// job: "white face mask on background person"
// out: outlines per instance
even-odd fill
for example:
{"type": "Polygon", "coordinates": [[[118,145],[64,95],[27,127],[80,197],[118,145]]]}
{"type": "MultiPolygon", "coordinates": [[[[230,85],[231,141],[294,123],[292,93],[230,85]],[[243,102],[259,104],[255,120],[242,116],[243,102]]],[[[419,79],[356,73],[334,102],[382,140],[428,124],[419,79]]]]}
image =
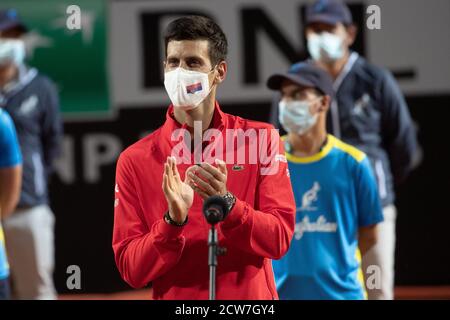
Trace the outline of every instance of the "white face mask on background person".
{"type": "Polygon", "coordinates": [[[307,40],[307,44],[308,50],[312,58],[317,61],[332,62],[340,59],[345,55],[344,46],[344,40],[340,37],[334,34],[327,32],[323,32],[320,34],[312,34],[308,36],[307,40]]]}
{"type": "Polygon", "coordinates": [[[209,95],[212,87],[210,89],[208,75],[216,68],[213,68],[209,73],[187,70],[179,67],[171,71],[165,72],[164,83],[166,91],[174,107],[184,110],[191,110],[199,106],[202,101],[209,95]]]}
{"type": "Polygon", "coordinates": [[[24,41],[17,39],[0,39],[0,65],[4,65],[12,62],[16,65],[20,65],[24,62],[25,56],[25,45],[24,41]]]}
{"type": "Polygon", "coordinates": [[[295,133],[301,135],[305,133],[312,127],[316,124],[318,117],[317,113],[316,115],[311,114],[310,108],[319,98],[313,101],[302,101],[296,100],[287,102],[282,99],[279,103],[279,120],[286,132],[291,133],[295,133]]]}

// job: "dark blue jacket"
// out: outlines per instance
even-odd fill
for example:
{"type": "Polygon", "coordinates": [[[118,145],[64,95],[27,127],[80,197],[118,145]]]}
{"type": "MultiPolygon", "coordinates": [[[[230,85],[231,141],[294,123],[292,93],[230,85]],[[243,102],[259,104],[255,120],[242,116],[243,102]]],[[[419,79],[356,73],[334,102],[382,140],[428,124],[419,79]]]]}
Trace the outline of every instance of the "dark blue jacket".
{"type": "MultiPolygon", "coordinates": [[[[336,95],[328,114],[327,123],[328,131],[345,142],[355,146],[366,153],[371,161],[378,184],[380,197],[384,207],[395,202],[394,186],[402,182],[410,172],[417,144],[416,133],[405,99],[397,83],[390,72],[382,68],[372,65],[356,53],[352,53],[348,62],[334,84],[336,95]]],[[[271,118],[272,122],[279,127],[278,114],[279,96],[274,99],[271,118]]]]}
{"type": "Polygon", "coordinates": [[[50,79],[38,73],[36,69],[28,69],[21,66],[18,80],[9,84],[0,91],[0,106],[7,110],[15,124],[23,158],[23,170],[22,191],[18,207],[29,207],[48,203],[48,177],[53,168],[53,161],[58,154],[63,130],[60,116],[58,95],[55,86],[50,79]]]}

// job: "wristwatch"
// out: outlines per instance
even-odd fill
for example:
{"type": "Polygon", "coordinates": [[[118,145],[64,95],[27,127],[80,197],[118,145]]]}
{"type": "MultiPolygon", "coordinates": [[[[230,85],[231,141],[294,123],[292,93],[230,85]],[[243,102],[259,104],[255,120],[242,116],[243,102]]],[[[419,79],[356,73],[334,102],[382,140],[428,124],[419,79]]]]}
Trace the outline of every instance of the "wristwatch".
{"type": "Polygon", "coordinates": [[[222,197],[226,202],[227,203],[228,211],[229,212],[231,211],[236,201],[236,199],[235,197],[231,192],[227,191],[227,193],[223,196],[222,197]]]}
{"type": "Polygon", "coordinates": [[[181,227],[187,224],[188,220],[188,216],[186,216],[186,218],[184,222],[180,224],[173,220],[170,216],[170,215],[168,210],[164,215],[164,221],[168,224],[173,225],[179,227],[181,227]]]}

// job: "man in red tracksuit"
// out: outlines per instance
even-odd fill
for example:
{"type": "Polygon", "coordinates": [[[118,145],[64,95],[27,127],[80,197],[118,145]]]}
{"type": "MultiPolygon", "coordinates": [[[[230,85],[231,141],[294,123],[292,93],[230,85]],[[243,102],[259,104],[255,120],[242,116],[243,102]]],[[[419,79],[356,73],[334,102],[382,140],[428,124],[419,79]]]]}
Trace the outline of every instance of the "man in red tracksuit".
{"type": "Polygon", "coordinates": [[[278,299],[270,259],[280,259],[287,251],[294,231],[295,205],[283,147],[277,132],[269,124],[247,120],[224,113],[215,99],[217,86],[224,80],[227,72],[227,40],[219,26],[209,19],[201,16],[190,16],[177,19],[168,25],[165,35],[166,54],[164,84],[172,103],[168,109],[164,126],[128,148],[121,154],[117,164],[113,242],[116,263],[124,280],[137,289],[152,282],[154,299],[207,299],[209,286],[208,251],[207,241],[209,226],[202,213],[203,200],[214,195],[223,196],[230,210],[226,219],[217,225],[219,245],[226,248],[226,254],[218,257],[216,299],[278,299]],[[244,132],[244,139],[235,138],[244,132]]]}

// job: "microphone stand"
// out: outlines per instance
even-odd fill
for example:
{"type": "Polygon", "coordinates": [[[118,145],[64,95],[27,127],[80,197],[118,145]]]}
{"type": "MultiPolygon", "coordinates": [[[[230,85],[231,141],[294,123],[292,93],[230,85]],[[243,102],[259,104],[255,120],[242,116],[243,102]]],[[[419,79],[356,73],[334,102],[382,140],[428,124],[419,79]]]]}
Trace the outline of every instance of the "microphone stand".
{"type": "Polygon", "coordinates": [[[226,253],[226,248],[220,247],[218,245],[218,241],[217,230],[214,224],[211,224],[211,227],[209,231],[208,241],[209,251],[208,257],[209,273],[209,300],[216,300],[216,270],[218,262],[217,261],[217,257],[226,253]]]}
{"type": "Polygon", "coordinates": [[[215,225],[224,219],[228,213],[227,203],[222,197],[218,196],[212,196],[205,201],[203,205],[203,213],[206,219],[211,227],[209,231],[208,238],[208,255],[209,277],[209,300],[216,300],[216,270],[218,263],[217,257],[226,253],[226,248],[219,247],[218,242],[218,234],[215,225]]]}
{"type": "Polygon", "coordinates": [[[209,300],[216,300],[216,278],[217,256],[218,241],[217,236],[217,230],[212,223],[209,232],[208,240],[209,252],[208,262],[209,266],[209,300]]]}

